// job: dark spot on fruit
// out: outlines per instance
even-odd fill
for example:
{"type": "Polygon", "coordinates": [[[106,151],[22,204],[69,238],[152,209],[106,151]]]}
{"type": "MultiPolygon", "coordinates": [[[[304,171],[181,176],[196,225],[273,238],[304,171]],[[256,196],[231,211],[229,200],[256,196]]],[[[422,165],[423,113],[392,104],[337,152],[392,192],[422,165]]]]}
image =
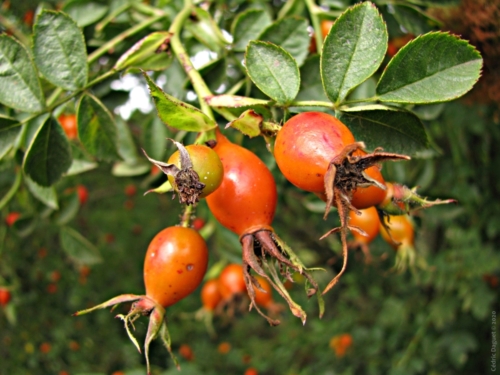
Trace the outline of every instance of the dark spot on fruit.
{"type": "Polygon", "coordinates": [[[194,265],[193,264],[189,264],[186,266],[186,270],[188,271],[192,271],[194,269],[194,265]]]}
{"type": "Polygon", "coordinates": [[[177,270],[178,275],[179,274],[182,274],[183,272],[183,270],[177,270]]]}

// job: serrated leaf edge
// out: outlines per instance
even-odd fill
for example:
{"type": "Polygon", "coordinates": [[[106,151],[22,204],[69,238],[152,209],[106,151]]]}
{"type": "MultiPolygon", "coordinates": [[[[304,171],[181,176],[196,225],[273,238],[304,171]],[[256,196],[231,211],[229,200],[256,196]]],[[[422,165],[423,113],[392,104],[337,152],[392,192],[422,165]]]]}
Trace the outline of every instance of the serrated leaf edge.
{"type": "MultiPolygon", "coordinates": [[[[265,41],[259,41],[253,40],[255,41],[250,41],[245,52],[245,69],[248,75],[252,81],[261,91],[272,99],[276,101],[277,104],[286,105],[293,101],[297,95],[300,89],[300,84],[301,80],[300,75],[300,70],[296,61],[290,53],[281,47],[273,43],[265,41]],[[299,80],[297,89],[294,97],[284,102],[281,102],[275,98],[272,97],[263,90],[262,87],[253,80],[248,70],[248,67],[246,63],[247,56],[249,48],[252,44],[255,45],[268,45],[281,51],[293,61],[295,69],[297,73],[298,79],[299,80]]],[[[281,87],[280,81],[276,80],[280,87],[282,92],[285,93],[285,91],[281,87]]],[[[285,96],[287,95],[282,95],[285,96]]]]}
{"type": "MultiPolygon", "coordinates": [[[[484,62],[480,53],[475,46],[471,44],[466,40],[461,38],[457,35],[452,34],[448,31],[445,32],[441,31],[432,31],[418,36],[403,46],[391,59],[385,68],[377,83],[377,88],[391,65],[394,64],[395,59],[398,55],[406,53],[409,46],[417,41],[417,40],[428,37],[435,34],[447,35],[455,39],[461,43],[466,44],[469,48],[477,53],[478,58],[460,65],[468,64],[481,59],[481,66],[479,70],[478,75],[475,81],[467,91],[459,95],[441,100],[434,100],[426,102],[418,102],[399,100],[392,99],[389,101],[382,98],[383,95],[393,91],[391,91],[381,94],[377,92],[376,99],[387,102],[406,104],[430,104],[447,102],[458,98],[464,95],[472,89],[475,83],[479,80],[482,75],[482,71],[484,64],[484,62]]],[[[412,83],[409,85],[423,81],[421,80],[412,83]]],[[[434,74],[440,73],[446,70],[442,70],[434,74]]],[[[454,65],[453,69],[458,65],[454,65]]],[[[399,87],[407,87],[408,85],[399,87]]],[[[433,76],[428,76],[428,78],[433,76]]]]}

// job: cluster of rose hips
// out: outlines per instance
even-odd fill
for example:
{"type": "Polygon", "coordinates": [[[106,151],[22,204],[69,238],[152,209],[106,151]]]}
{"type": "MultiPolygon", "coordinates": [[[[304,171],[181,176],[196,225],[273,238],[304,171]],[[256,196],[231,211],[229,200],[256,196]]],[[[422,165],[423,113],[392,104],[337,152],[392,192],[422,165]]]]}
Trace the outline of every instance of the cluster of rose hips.
{"type": "MultiPolygon", "coordinates": [[[[193,292],[202,282],[208,263],[208,250],[204,239],[191,226],[192,209],[200,199],[205,198],[211,212],[221,225],[238,235],[242,248],[242,265],[232,265],[222,272],[218,279],[207,282],[202,291],[203,304],[208,311],[214,311],[221,306],[228,306],[230,300],[239,295],[249,296],[250,304],[273,326],[280,322],[268,316],[260,307],[269,310],[272,302],[271,288],[275,289],[287,303],[292,313],[306,323],[306,313],[289,295],[285,283],[292,282],[295,272],[305,277],[308,297],[317,295],[321,316],[325,307],[321,296],[335,285],[347,267],[347,235],[349,231],[366,237],[366,244],[372,234],[358,219],[365,217],[361,210],[372,208],[376,214],[369,221],[378,223],[381,217],[382,227],[391,243],[399,247],[412,245],[413,239],[401,238],[395,226],[413,206],[424,207],[449,201],[428,202],[404,186],[385,182],[380,172],[380,163],[389,160],[408,160],[408,156],[389,153],[378,150],[368,153],[362,142],[357,142],[348,128],[333,116],[320,112],[304,112],[289,119],[277,133],[273,153],[280,171],[295,186],[318,196],[326,202],[325,219],[333,206],[338,210],[341,226],[327,232],[322,238],[338,232],[342,238],[344,261],[343,268],[327,286],[322,290],[296,254],[275,232],[272,226],[278,198],[275,180],[266,165],[251,151],[228,140],[217,128],[212,136],[205,134],[206,143],[186,146],[174,141],[178,149],[167,162],[148,159],[168,176],[168,182],[154,191],[163,192],[173,188],[186,208],[180,225],[167,228],[158,233],[150,243],[145,257],[144,270],[145,295],[121,295],[95,307],[75,313],[79,315],[101,308],[111,307],[124,302],[133,302],[129,314],[116,316],[124,321],[127,332],[139,351],[142,351],[129,329],[140,315],[149,315],[150,321],[144,347],[149,372],[148,352],[151,341],[160,336],[171,354],[170,339],[165,320],[165,309],[193,292]]],[[[411,256],[412,251],[403,251],[406,257],[411,256]]]]}

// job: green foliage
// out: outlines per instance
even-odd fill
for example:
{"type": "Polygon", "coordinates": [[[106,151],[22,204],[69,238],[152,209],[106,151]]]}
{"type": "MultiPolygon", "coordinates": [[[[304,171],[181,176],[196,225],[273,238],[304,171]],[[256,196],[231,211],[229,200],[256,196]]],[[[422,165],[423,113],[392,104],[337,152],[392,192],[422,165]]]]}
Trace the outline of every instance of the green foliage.
{"type": "Polygon", "coordinates": [[[415,39],[403,47],[398,53],[388,64],[377,85],[378,98],[383,101],[401,103],[430,103],[447,101],[461,96],[470,90],[479,77],[482,64],[482,58],[476,49],[463,40],[451,35],[439,32],[426,34],[415,39]]]}
{"type": "Polygon", "coordinates": [[[74,90],[83,88],[87,84],[88,66],[86,60],[87,56],[83,34],[73,19],[63,13],[47,11],[44,10],[37,18],[34,28],[33,48],[34,60],[41,74],[50,82],[55,85],[67,90],[74,90]]]}
{"type": "Polygon", "coordinates": [[[69,169],[72,160],[70,144],[64,134],[63,130],[57,121],[52,118],[48,118],[39,128],[26,152],[23,168],[26,173],[38,184],[45,187],[50,186],[60,179],[63,173],[69,169]]]}
{"type": "Polygon", "coordinates": [[[249,42],[257,38],[266,27],[271,24],[271,20],[269,14],[265,11],[261,9],[250,9],[244,12],[243,12],[236,16],[232,25],[231,30],[233,37],[233,49],[236,51],[245,51],[249,42]]]}
{"type": "Polygon", "coordinates": [[[0,35],[0,63],[2,67],[2,74],[0,77],[0,85],[4,88],[0,92],[0,102],[7,106],[28,112],[37,112],[43,109],[44,105],[44,99],[38,76],[33,63],[25,47],[14,39],[4,34],[0,35]],[[5,90],[9,88],[15,87],[17,90],[5,90]]]}
{"type": "Polygon", "coordinates": [[[250,77],[257,87],[279,104],[288,104],[294,99],[298,92],[300,84],[300,78],[298,66],[291,55],[282,48],[269,42],[263,42],[253,41],[248,44],[245,56],[245,64],[250,77]]]}
{"type": "Polygon", "coordinates": [[[77,114],[78,128],[78,134],[80,139],[88,152],[100,159],[109,160],[115,160],[119,158],[117,146],[117,130],[115,122],[111,114],[97,98],[91,95],[87,94],[82,96],[78,104],[77,114]]]}
{"type": "Polygon", "coordinates": [[[310,38],[308,30],[308,23],[306,19],[295,17],[287,17],[280,19],[270,25],[261,33],[257,39],[260,40],[270,42],[281,47],[291,54],[299,66],[302,65],[307,55],[310,42],[310,38]]]}
{"type": "Polygon", "coordinates": [[[422,151],[428,148],[428,142],[426,133],[423,125],[419,118],[411,112],[400,108],[390,107],[379,105],[370,105],[368,106],[358,106],[345,111],[339,111],[336,116],[350,128],[356,139],[363,141],[370,150],[381,147],[390,152],[412,155],[418,151],[422,151]]]}
{"type": "Polygon", "coordinates": [[[169,41],[171,34],[165,31],[161,32],[154,32],[145,37],[132,46],[126,53],[121,56],[115,64],[114,69],[120,70],[130,68],[141,68],[145,70],[164,70],[171,64],[171,56],[165,53],[161,53],[161,47],[169,41]]]}
{"type": "Polygon", "coordinates": [[[0,116],[0,158],[4,156],[10,149],[12,147],[15,140],[18,135],[20,128],[17,120],[8,117],[0,116]]]}
{"type": "Polygon", "coordinates": [[[204,131],[212,129],[216,126],[215,122],[208,116],[195,107],[181,101],[172,96],[167,94],[156,85],[147,74],[143,73],[148,85],[152,97],[155,102],[159,117],[165,124],[178,130],[193,131],[204,131]]]}
{"type": "Polygon", "coordinates": [[[325,91],[329,99],[334,103],[339,103],[343,101],[351,90],[373,75],[382,62],[387,48],[387,33],[384,22],[374,5],[369,2],[365,2],[348,10],[339,17],[331,29],[324,43],[321,58],[321,74],[325,91]]]}

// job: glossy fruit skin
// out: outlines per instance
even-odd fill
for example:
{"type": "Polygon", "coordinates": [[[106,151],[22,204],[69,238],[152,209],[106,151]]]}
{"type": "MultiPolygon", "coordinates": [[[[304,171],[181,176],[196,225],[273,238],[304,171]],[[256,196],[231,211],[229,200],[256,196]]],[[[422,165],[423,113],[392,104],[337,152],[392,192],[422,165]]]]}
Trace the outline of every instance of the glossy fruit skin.
{"type": "Polygon", "coordinates": [[[355,142],[354,137],[349,129],[336,118],[328,114],[320,112],[304,112],[293,117],[287,121],[277,135],[274,150],[274,155],[279,168],[285,177],[293,184],[299,188],[311,192],[320,193],[324,192],[324,178],[331,160],[339,154],[345,146],[355,142]]]}
{"type": "Polygon", "coordinates": [[[354,231],[351,232],[355,239],[360,242],[368,244],[375,239],[378,234],[380,230],[380,221],[378,213],[376,207],[370,207],[366,209],[360,210],[361,215],[357,215],[354,211],[350,211],[349,216],[349,225],[358,227],[366,232],[369,235],[366,237],[354,231]]]}
{"type": "Polygon", "coordinates": [[[212,311],[217,307],[222,300],[222,296],[219,289],[219,281],[216,279],[212,279],[205,282],[201,290],[201,296],[202,304],[205,310],[212,311]]]}
{"type": "MultiPolygon", "coordinates": [[[[381,204],[384,200],[386,196],[387,191],[380,188],[380,187],[372,185],[368,187],[359,187],[354,190],[351,202],[354,207],[358,209],[364,209],[381,204]]],[[[385,185],[385,181],[382,175],[378,166],[372,166],[364,171],[369,177],[377,181],[383,185],[385,185]]]]}
{"type": "Polygon", "coordinates": [[[76,139],[78,135],[77,122],[76,115],[74,114],[61,114],[58,118],[58,120],[62,127],[69,140],[76,139]]]}
{"type": "Polygon", "coordinates": [[[255,286],[254,288],[255,294],[255,300],[256,304],[262,307],[268,307],[272,302],[273,304],[272,288],[268,281],[262,277],[258,275],[255,276],[255,277],[259,283],[262,288],[267,292],[265,293],[260,290],[255,286]]]}
{"type": "Polygon", "coordinates": [[[414,245],[414,229],[412,221],[408,215],[391,215],[384,219],[390,230],[390,236],[386,229],[381,225],[380,228],[380,233],[384,240],[387,242],[395,249],[399,248],[401,246],[409,247],[414,245]]]}
{"type": "Polygon", "coordinates": [[[218,189],[206,198],[207,203],[211,212],[222,225],[240,236],[261,229],[269,229],[274,217],[277,201],[277,193],[275,181],[271,173],[264,163],[252,152],[231,142],[217,130],[217,144],[213,150],[219,155],[224,169],[224,177],[222,183],[218,189]]]}
{"type": "Polygon", "coordinates": [[[246,287],[242,265],[238,264],[230,264],[225,267],[218,277],[218,285],[220,293],[223,299],[227,301],[237,294],[246,293],[246,287]]]}
{"type": "Polygon", "coordinates": [[[0,288],[0,306],[5,307],[10,302],[11,298],[11,293],[8,289],[4,288],[0,288]]]}
{"type": "MultiPolygon", "coordinates": [[[[224,170],[220,159],[216,152],[208,146],[200,145],[189,145],[185,147],[190,156],[193,166],[194,171],[196,171],[199,177],[200,182],[206,185],[203,190],[199,198],[203,198],[214,192],[222,183],[223,179],[224,170]]],[[[174,164],[180,168],[180,154],[178,150],[171,155],[168,161],[169,164],[174,164]]],[[[168,178],[171,184],[175,187],[175,182],[174,177],[169,175],[168,178]]]]}
{"type": "Polygon", "coordinates": [[[189,295],[199,286],[206,272],[208,261],[208,250],[204,240],[194,229],[182,227],[168,227],[159,232],[150,243],[146,254],[144,266],[144,279],[146,290],[146,295],[157,303],[164,307],[170,306],[189,295]]]}

